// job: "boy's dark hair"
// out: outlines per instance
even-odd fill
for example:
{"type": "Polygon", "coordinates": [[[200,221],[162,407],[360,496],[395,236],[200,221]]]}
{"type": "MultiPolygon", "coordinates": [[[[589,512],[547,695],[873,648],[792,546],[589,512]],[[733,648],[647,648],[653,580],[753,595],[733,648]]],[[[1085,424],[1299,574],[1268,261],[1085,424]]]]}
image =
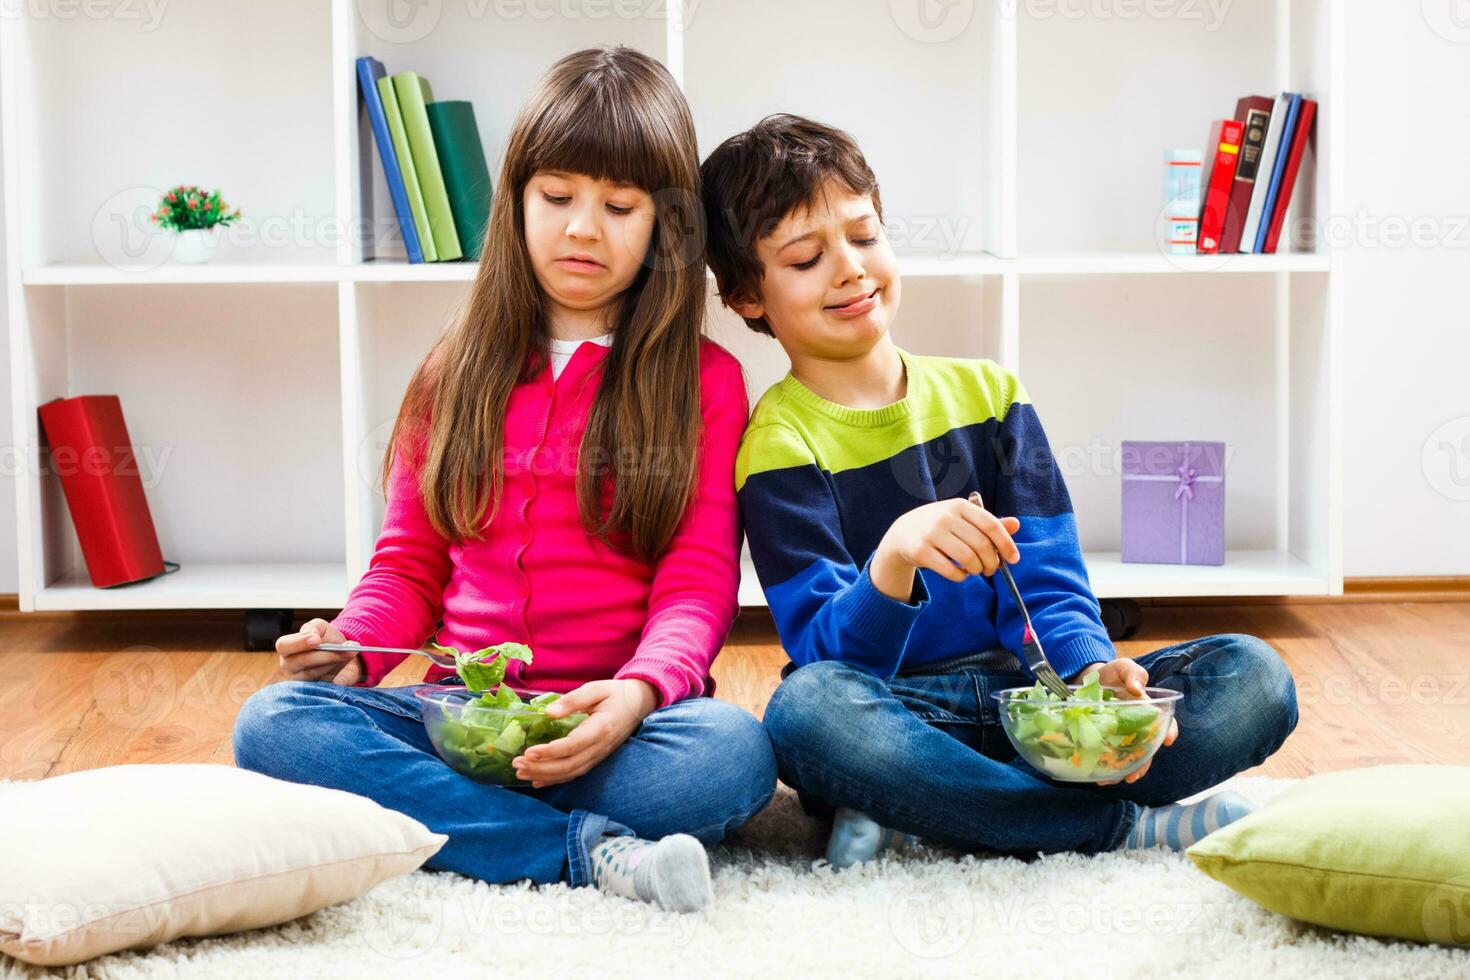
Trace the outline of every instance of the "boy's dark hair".
{"type": "MultiPolygon", "coordinates": [[[[772,232],[792,210],[814,206],[825,182],[835,180],[857,195],[870,194],[877,217],[883,220],[877,180],[854,139],[847,132],[804,118],[784,113],[767,116],[751,128],[724,141],[703,161],[701,172],[707,235],[707,257],[724,303],[758,301],[764,269],[755,244],[772,232]]],[[[753,331],[774,336],[764,317],[745,321],[753,331]]]]}

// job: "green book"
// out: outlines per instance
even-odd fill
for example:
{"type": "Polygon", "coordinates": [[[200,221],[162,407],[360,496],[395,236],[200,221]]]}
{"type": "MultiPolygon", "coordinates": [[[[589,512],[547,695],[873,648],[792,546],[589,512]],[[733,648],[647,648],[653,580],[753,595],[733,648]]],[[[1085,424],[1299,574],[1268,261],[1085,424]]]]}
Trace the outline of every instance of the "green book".
{"type": "Polygon", "coordinates": [[[478,260],[492,197],[492,185],[471,102],[461,100],[433,101],[426,108],[461,248],[467,258],[478,260]]]}
{"type": "Polygon", "coordinates": [[[459,242],[440,164],[427,115],[427,105],[433,101],[430,84],[415,72],[407,71],[392,76],[394,87],[407,136],[435,247],[440,261],[459,259],[464,255],[459,242]]]}
{"type": "Polygon", "coordinates": [[[427,212],[399,104],[390,77],[384,76],[376,80],[394,149],[399,162],[413,220],[425,262],[437,261],[438,255],[430,232],[427,212]]]}

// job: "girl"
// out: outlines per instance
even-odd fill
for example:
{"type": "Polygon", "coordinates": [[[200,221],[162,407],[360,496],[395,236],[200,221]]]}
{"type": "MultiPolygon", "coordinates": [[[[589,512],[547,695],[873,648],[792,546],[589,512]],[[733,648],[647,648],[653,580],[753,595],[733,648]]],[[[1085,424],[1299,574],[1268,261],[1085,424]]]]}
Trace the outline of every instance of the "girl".
{"type": "MultiPolygon", "coordinates": [[[[490,881],[585,884],[684,912],[713,901],[705,849],[763,807],[774,793],[775,765],[767,735],[750,713],[712,698],[709,669],[737,612],[739,529],[733,462],[748,410],[740,364],[701,334],[705,295],[700,210],[695,132],[688,107],[667,70],[643,54],[615,47],[579,51],[553,65],[519,115],[511,133],[468,310],[434,345],[409,384],[382,468],[388,510],[370,567],[334,621],[313,620],[276,643],[285,682],[265,686],[243,705],[233,730],[236,764],[273,776],[359,792],[450,837],[427,865],[490,881]],[[515,639],[533,647],[534,661],[513,664],[506,681],[516,690],[565,692],[549,713],[587,712],[589,717],[566,738],[529,749],[513,762],[527,787],[509,789],[473,782],[442,762],[427,737],[412,686],[377,687],[403,656],[316,650],[322,641],[417,648],[430,636],[441,644],[468,651],[515,639]]],[[[434,666],[424,681],[459,683],[454,671],[434,666]]]]}

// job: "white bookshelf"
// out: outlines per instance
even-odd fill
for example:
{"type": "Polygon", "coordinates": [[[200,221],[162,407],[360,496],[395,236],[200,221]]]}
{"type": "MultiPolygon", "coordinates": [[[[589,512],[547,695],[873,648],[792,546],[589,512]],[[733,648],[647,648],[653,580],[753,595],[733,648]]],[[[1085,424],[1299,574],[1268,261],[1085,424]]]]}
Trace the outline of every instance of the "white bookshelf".
{"type": "MultiPolygon", "coordinates": [[[[1293,216],[1326,222],[1341,210],[1342,16],[1340,0],[1238,0],[1218,25],[1186,14],[1209,5],[1162,5],[1170,17],[1060,16],[1060,6],[987,1],[936,6],[940,21],[918,20],[884,0],[758,0],[555,6],[443,3],[389,8],[390,0],[264,0],[244,6],[179,0],[154,24],[126,18],[0,17],[0,82],[21,610],[338,607],[368,564],[384,513],[374,476],[409,373],[464,301],[475,270],[469,263],[410,265],[388,244],[372,262],[348,230],[361,221],[379,233],[396,225],[358,100],[353,60],[364,53],[427,76],[438,99],[472,99],[494,175],[514,113],[538,76],[559,55],[595,43],[624,42],[662,59],[681,82],[695,115],[702,151],[772,110],[804,113],[853,131],[875,167],[906,283],[895,338],[913,352],[993,358],[1022,374],[1068,478],[1093,588],[1100,597],[1338,594],[1342,589],[1341,265],[1330,247],[1262,256],[1165,256],[1155,244],[1164,148],[1202,146],[1209,120],[1230,113],[1238,96],[1299,89],[1320,100],[1316,148],[1293,198],[1293,216]],[[36,407],[51,398],[96,392],[121,395],[133,443],[156,463],[144,479],[164,554],[183,569],[155,581],[106,591],[91,588],[56,477],[42,475],[36,407]],[[1124,439],[1217,439],[1228,443],[1227,562],[1220,567],[1123,564],[1119,559],[1120,499],[1116,455],[1124,439]],[[228,238],[208,266],[176,266],[135,225],[166,184],[221,186],[254,231],[228,238]],[[215,119],[200,136],[183,119],[215,119]]],[[[782,353],[711,300],[711,332],[745,363],[752,400],[786,371],[782,353]]],[[[741,602],[763,601],[747,561],[741,602]]]]}

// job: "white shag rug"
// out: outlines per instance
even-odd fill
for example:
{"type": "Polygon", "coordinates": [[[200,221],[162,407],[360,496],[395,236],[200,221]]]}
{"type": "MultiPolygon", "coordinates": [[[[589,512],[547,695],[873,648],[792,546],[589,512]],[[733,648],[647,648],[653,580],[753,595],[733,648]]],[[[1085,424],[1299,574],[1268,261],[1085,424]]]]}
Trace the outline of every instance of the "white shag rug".
{"type": "MultiPolygon", "coordinates": [[[[849,977],[1018,976],[1028,980],[1127,977],[1385,978],[1470,978],[1470,951],[1349,935],[1302,924],[1263,909],[1198,872],[1184,855],[1163,851],[1044,856],[1030,863],[919,847],[837,873],[818,859],[824,848],[821,828],[802,812],[793,793],[782,786],[772,804],[714,854],[716,907],[705,915],[677,916],[588,888],[493,886],[450,873],[420,871],[382,884],[366,895],[277,927],[226,936],[176,941],[150,950],[109,955],[76,967],[45,970],[0,955],[4,978],[367,977],[849,977]]],[[[1262,804],[1294,781],[1251,777],[1226,784],[1262,804]]]]}

